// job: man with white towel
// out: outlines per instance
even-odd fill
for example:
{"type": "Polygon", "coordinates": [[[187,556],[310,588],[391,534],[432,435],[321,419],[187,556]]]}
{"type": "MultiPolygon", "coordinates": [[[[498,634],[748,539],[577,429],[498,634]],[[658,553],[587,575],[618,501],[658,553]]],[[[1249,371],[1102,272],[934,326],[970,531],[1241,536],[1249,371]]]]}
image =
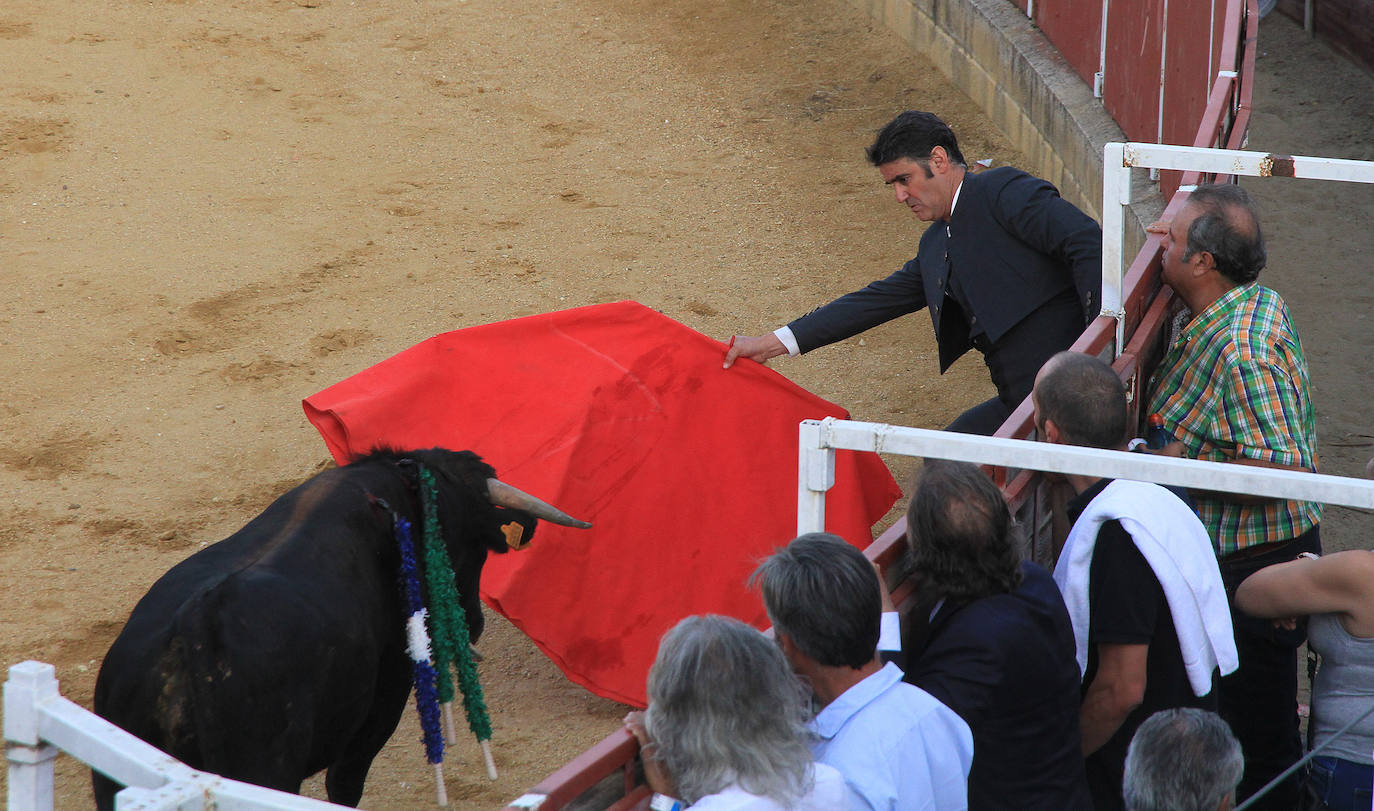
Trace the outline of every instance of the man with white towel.
{"type": "MultiPolygon", "coordinates": [[[[1154,712],[1179,706],[1216,710],[1218,677],[1236,669],[1237,658],[1229,609],[1211,540],[1183,493],[1153,483],[1072,475],[1065,477],[1077,494],[1067,506],[1074,523],[1053,573],[1071,617],[1084,688],[1080,722],[1088,781],[1096,809],[1123,808],[1122,781],[1126,751],[1137,727],[1154,712]]],[[[1111,367],[1096,357],[1064,351],[1052,357],[1038,373],[1032,394],[1038,435],[1043,442],[1123,450],[1129,425],[1125,388],[1111,367]]]]}

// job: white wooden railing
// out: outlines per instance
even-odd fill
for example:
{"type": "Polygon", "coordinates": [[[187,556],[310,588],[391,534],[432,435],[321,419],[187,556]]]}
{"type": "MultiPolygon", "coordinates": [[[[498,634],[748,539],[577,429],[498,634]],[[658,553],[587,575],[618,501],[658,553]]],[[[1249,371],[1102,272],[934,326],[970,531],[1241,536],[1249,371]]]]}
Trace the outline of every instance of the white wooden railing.
{"type": "Polygon", "coordinates": [[[799,432],[798,534],[824,530],[824,494],[834,483],[836,449],[959,460],[1014,469],[1141,480],[1198,489],[1312,501],[1374,510],[1374,481],[1337,476],[1045,443],[828,418],[801,422],[799,432]]]}
{"type": "Polygon", "coordinates": [[[190,811],[246,811],[259,809],[275,811],[322,811],[342,806],[231,780],[195,770],[60,695],[53,665],[27,660],[11,667],[4,686],[3,723],[8,771],[8,810],[13,811],[51,811],[54,807],[54,760],[63,751],[128,787],[116,795],[116,811],[190,811]]]}

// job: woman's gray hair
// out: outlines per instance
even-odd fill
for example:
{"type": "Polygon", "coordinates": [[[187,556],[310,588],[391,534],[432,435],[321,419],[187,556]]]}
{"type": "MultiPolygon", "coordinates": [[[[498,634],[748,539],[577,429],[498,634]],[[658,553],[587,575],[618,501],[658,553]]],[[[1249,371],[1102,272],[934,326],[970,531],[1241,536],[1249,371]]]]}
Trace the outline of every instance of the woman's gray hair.
{"type": "Polygon", "coordinates": [[[649,706],[645,715],[646,730],[656,745],[655,754],[675,780],[679,796],[689,804],[734,784],[788,807],[810,791],[813,780],[806,691],[775,644],[757,630],[737,620],[717,614],[684,618],[664,636],[648,679],[649,706]]]}
{"type": "Polygon", "coordinates": [[[1233,793],[1241,778],[1244,766],[1241,746],[1227,724],[1217,714],[1196,708],[1177,708],[1154,713],[1138,728],[1130,744],[1125,762],[1123,789],[1125,804],[1129,811],[1215,811],[1226,797],[1233,793]]]}

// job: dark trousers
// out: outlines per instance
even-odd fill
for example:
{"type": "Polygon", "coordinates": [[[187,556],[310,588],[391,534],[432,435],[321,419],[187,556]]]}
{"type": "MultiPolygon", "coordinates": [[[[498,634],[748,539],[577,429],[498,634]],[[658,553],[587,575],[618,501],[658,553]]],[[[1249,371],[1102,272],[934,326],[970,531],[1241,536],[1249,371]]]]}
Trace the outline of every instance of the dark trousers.
{"type": "Polygon", "coordinates": [[[955,432],[991,436],[1005,421],[1010,415],[1011,411],[1000,398],[995,397],[968,409],[947,426],[945,430],[955,432]]]}
{"type": "Polygon", "coordinates": [[[1124,762],[1118,761],[1108,764],[1105,758],[1088,756],[1085,760],[1085,770],[1090,793],[1093,801],[1094,811],[1124,811],[1123,782],[1124,762]]]}
{"type": "Polygon", "coordinates": [[[1035,377],[1044,362],[1058,352],[1069,348],[1084,328],[1082,310],[1071,287],[1035,310],[992,344],[977,330],[971,337],[972,345],[982,353],[999,395],[967,410],[945,429],[968,434],[992,435],[1031,392],[1035,377]]]}
{"type": "MultiPolygon", "coordinates": [[[[1220,681],[1219,710],[1241,743],[1246,766],[1237,794],[1237,801],[1243,801],[1303,756],[1297,712],[1297,648],[1306,640],[1306,618],[1301,618],[1297,629],[1290,631],[1275,628],[1270,620],[1249,617],[1234,610],[1234,591],[1245,578],[1263,567],[1292,560],[1302,551],[1320,553],[1319,526],[1315,526],[1287,543],[1266,545],[1259,554],[1247,554],[1246,550],[1221,558],[1220,567],[1231,608],[1240,668],[1220,681]]],[[[1299,784],[1297,774],[1270,790],[1253,808],[1277,811],[1291,811],[1299,807],[1299,784]]]]}

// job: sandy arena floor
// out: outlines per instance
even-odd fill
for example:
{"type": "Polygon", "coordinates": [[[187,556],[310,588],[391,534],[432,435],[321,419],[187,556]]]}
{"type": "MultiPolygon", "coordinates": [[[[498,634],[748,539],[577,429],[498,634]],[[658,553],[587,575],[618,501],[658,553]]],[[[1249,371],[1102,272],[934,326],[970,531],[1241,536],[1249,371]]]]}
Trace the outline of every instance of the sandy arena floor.
{"type": "MultiPolygon", "coordinates": [[[[875,129],[901,108],[934,109],[954,125],[969,158],[1021,164],[1000,133],[918,55],[840,0],[693,2],[689,0],[373,0],[10,1],[0,14],[0,269],[9,294],[0,311],[0,595],[0,664],[36,659],[56,665],[64,695],[88,707],[98,663],[136,600],[174,562],[235,530],[279,494],[329,463],[323,444],[301,414],[300,398],[438,332],[584,304],[634,298],[714,337],[764,331],[909,259],[921,226],[893,201],[861,154],[875,129]]],[[[498,808],[617,725],[625,708],[572,686],[517,632],[494,615],[481,645],[501,779],[489,783],[468,744],[445,767],[455,808],[498,808]]],[[[777,369],[863,419],[935,428],[992,391],[979,360],[970,357],[938,379],[928,319],[920,315],[777,369]]],[[[1369,457],[1369,242],[1316,264],[1306,248],[1284,262],[1298,296],[1288,295],[1310,348],[1324,429],[1341,467],[1369,457]]],[[[1280,137],[1252,148],[1370,159],[1370,77],[1349,67],[1347,100],[1302,108],[1313,79],[1267,79],[1256,102],[1280,137]],[[1320,137],[1350,135],[1323,153],[1320,137]]],[[[434,795],[411,712],[371,772],[364,807],[420,808],[434,795]]],[[[1369,195],[1344,203],[1315,192],[1302,208],[1330,206],[1337,221],[1322,223],[1277,199],[1270,215],[1348,246],[1351,211],[1368,218],[1369,195]]],[[[1293,45],[1259,63],[1328,72],[1342,66],[1286,26],[1293,45]]],[[[59,768],[59,808],[89,806],[88,773],[66,757],[59,768]]]]}

